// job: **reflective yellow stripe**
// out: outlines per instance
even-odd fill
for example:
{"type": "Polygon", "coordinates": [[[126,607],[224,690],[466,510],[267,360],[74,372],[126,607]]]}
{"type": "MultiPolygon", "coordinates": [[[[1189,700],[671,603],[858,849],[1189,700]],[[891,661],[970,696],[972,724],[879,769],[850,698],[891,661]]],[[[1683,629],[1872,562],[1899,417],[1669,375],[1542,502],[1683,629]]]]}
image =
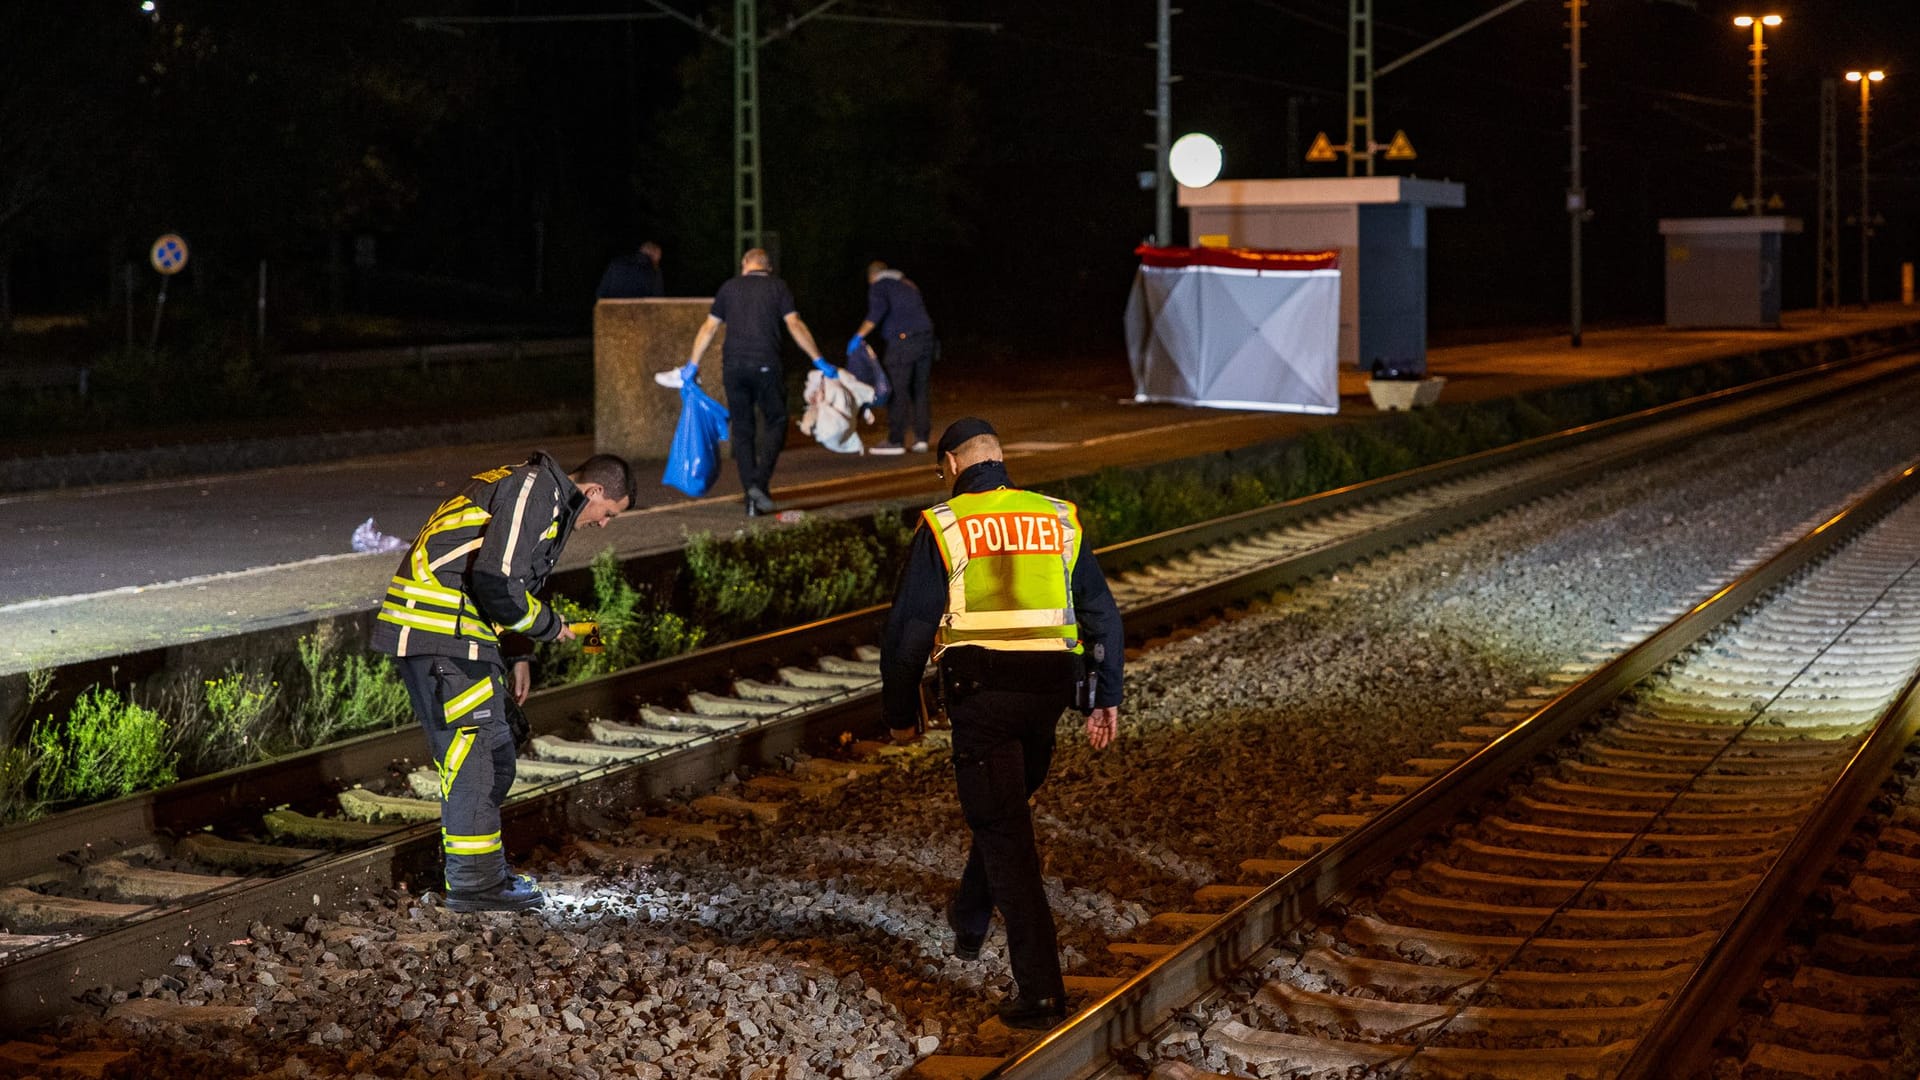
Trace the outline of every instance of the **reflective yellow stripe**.
{"type": "Polygon", "coordinates": [[[459,729],[439,769],[441,797],[443,801],[449,797],[452,785],[471,749],[477,729],[471,727],[459,729]]]}
{"type": "Polygon", "coordinates": [[[429,569],[436,571],[448,563],[464,556],[482,547],[482,539],[477,538],[458,546],[429,563],[429,569]]]}
{"type": "Polygon", "coordinates": [[[559,532],[559,523],[556,519],[542,535],[542,539],[550,540],[556,538],[559,532]]]}
{"type": "Polygon", "coordinates": [[[455,855],[480,855],[502,850],[501,834],[497,832],[478,836],[464,836],[447,833],[443,829],[443,848],[446,854],[455,855]]]}
{"type": "Polygon", "coordinates": [[[471,507],[467,509],[432,520],[423,532],[423,536],[430,536],[464,527],[483,525],[489,522],[491,517],[490,512],[478,507],[471,507]]]}
{"type": "Polygon", "coordinates": [[[436,584],[399,577],[394,577],[388,588],[388,595],[400,594],[402,599],[415,598],[427,600],[457,610],[465,606],[466,598],[462,592],[436,584]]]}
{"type": "Polygon", "coordinates": [[[504,576],[510,576],[513,571],[513,559],[524,520],[533,482],[536,477],[530,472],[524,480],[516,502],[509,533],[502,551],[500,573],[504,576]]]}
{"type": "Polygon", "coordinates": [[[1004,638],[967,638],[950,636],[943,647],[962,645],[998,651],[1075,651],[1079,644],[1076,638],[1035,639],[1031,638],[1008,639],[1004,638]]]}
{"type": "Polygon", "coordinates": [[[948,613],[943,619],[943,624],[958,630],[991,630],[1066,627],[1075,625],[1075,613],[1071,610],[1046,609],[948,613]]]}
{"type": "Polygon", "coordinates": [[[494,687],[490,676],[447,701],[444,707],[445,721],[450,725],[466,715],[492,695],[494,687]]]}
{"type": "Polygon", "coordinates": [[[377,618],[382,621],[419,630],[449,634],[455,633],[457,620],[455,616],[435,614],[388,603],[383,605],[377,618]]]}
{"type": "Polygon", "coordinates": [[[532,626],[543,610],[543,605],[536,597],[528,596],[528,613],[522,618],[506,628],[517,633],[524,632],[532,626]]]}

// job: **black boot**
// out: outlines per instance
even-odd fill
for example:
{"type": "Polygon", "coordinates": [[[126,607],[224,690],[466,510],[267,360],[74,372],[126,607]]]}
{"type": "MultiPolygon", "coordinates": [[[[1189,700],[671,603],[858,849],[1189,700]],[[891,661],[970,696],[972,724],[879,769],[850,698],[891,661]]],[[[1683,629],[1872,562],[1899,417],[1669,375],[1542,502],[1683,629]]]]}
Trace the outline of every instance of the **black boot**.
{"type": "Polygon", "coordinates": [[[1067,1015],[1064,996],[1029,998],[1022,995],[1000,1006],[997,1014],[1006,1027],[1025,1030],[1049,1030],[1063,1022],[1067,1015]]]}
{"type": "Polygon", "coordinates": [[[490,888],[479,890],[449,890],[446,894],[446,907],[457,912],[505,911],[511,912],[527,910],[545,905],[545,896],[529,876],[511,873],[504,881],[490,888]]]}
{"type": "Polygon", "coordinates": [[[965,961],[973,961],[979,958],[985,934],[971,934],[964,931],[957,921],[953,904],[950,902],[946,910],[946,921],[955,936],[952,953],[956,957],[965,961]]]}

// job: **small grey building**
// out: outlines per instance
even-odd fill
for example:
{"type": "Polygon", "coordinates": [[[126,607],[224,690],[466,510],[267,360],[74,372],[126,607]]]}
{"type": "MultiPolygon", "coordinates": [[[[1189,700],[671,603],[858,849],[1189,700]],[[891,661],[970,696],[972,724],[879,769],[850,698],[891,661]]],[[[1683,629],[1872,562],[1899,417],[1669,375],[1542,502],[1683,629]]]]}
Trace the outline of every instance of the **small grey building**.
{"type": "Polygon", "coordinates": [[[1657,226],[1665,241],[1666,325],[1670,328],[1776,328],[1780,326],[1784,235],[1802,232],[1801,219],[1776,216],[1749,216],[1661,219],[1657,226]]]}

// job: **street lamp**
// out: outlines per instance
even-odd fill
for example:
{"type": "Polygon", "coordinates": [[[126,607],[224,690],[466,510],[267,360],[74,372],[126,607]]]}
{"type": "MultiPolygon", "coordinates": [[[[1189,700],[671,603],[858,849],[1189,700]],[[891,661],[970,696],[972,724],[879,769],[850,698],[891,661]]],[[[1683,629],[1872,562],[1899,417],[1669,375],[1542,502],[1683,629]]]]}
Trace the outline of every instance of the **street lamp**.
{"type": "Polygon", "coordinates": [[[1764,50],[1764,27],[1778,27],[1784,21],[1780,15],[1769,14],[1761,16],[1741,15],[1733,20],[1735,27],[1752,27],[1753,37],[1749,50],[1751,54],[1753,113],[1752,155],[1753,181],[1751,204],[1754,215],[1763,213],[1762,174],[1762,114],[1764,50]]]}
{"type": "Polygon", "coordinates": [[[1861,266],[1860,282],[1862,310],[1868,309],[1870,301],[1869,283],[1869,240],[1872,230],[1869,208],[1869,162],[1870,86],[1885,79],[1884,71],[1874,70],[1868,72],[1848,71],[1845,78],[1860,85],[1859,134],[1861,157],[1861,184],[1859,217],[1861,266]]]}

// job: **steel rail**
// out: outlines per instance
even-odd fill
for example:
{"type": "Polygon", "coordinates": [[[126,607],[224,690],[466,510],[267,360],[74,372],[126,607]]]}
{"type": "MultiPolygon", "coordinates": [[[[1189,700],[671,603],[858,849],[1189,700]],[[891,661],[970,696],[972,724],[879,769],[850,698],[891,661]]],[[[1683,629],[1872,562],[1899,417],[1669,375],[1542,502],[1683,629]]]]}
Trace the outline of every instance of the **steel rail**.
{"type": "Polygon", "coordinates": [[[1754,983],[1765,963],[1774,955],[1799,911],[1834,858],[1834,839],[1845,834],[1876,796],[1920,728],[1920,674],[1915,675],[1880,718],[1847,763],[1816,810],[1803,821],[1759,888],[1745,901],[1726,932],[1714,944],[1651,1029],[1642,1036],[1618,1075],[1625,1080],[1693,1075],[1706,1069],[1713,1042],[1739,1012],[1741,992],[1754,983]]]}
{"type": "MultiPolygon", "coordinates": [[[[1706,405],[1691,400],[1521,443],[1449,462],[1101,549],[1102,566],[1134,567],[1202,546],[1194,537],[1217,543],[1612,435],[1641,431],[1667,419],[1690,425],[1677,435],[1622,449],[1571,470],[1445,506],[1127,610],[1129,636],[1138,636],[1287,584],[1382,553],[1489,515],[1645,453],[1816,402],[1904,373],[1910,365],[1840,361],[1701,398],[1730,410],[1702,417],[1706,405]]],[[[76,993],[111,981],[128,970],[163,965],[190,943],[240,936],[252,922],[295,918],[371,891],[403,885],[421,875],[438,857],[437,828],[401,827],[371,847],[327,855],[277,876],[249,879],[189,906],[159,910],[149,918],[0,966],[0,1012],[24,1018],[49,1019],[76,993]]],[[[12,880],[56,865],[61,856],[239,820],[288,801],[288,794],[335,789],[353,779],[374,776],[421,753],[418,732],[410,726],[60,814],[46,821],[0,829],[0,860],[12,880]]],[[[864,690],[836,703],[622,766],[600,766],[589,778],[510,803],[503,812],[508,837],[524,850],[526,822],[555,822],[553,806],[574,806],[573,814],[611,805],[614,792],[645,798],[714,781],[741,764],[767,763],[766,747],[786,753],[811,739],[878,728],[877,692],[864,690]]],[[[718,687],[729,678],[878,638],[886,613],[884,605],[725,644],[535,694],[527,708],[537,732],[565,732],[582,713],[618,714],[643,689],[718,687]]]]}
{"type": "MultiPolygon", "coordinates": [[[[1498,788],[1624,692],[1920,490],[1920,466],[1906,470],[1588,676],[1451,769],[1222,915],[1211,927],[1150,964],[1041,1039],[987,1074],[991,1078],[1060,1080],[1098,1075],[1111,1065],[1114,1051],[1136,1043],[1250,964],[1275,941],[1366,880],[1498,788]]],[[[1785,903],[1793,890],[1780,886],[1761,902],[1762,915],[1785,903]]],[[[1795,844],[1812,844],[1819,834],[1802,831],[1795,844]]],[[[1722,966],[1740,961],[1725,951],[1716,955],[1722,966]]],[[[1679,1021],[1675,1041],[1689,1035],[1679,1021]]],[[[1710,995],[1711,987],[1703,983],[1695,992],[1710,995]]],[[[1673,1075],[1670,1068],[1647,1075],[1673,1075]]]]}

